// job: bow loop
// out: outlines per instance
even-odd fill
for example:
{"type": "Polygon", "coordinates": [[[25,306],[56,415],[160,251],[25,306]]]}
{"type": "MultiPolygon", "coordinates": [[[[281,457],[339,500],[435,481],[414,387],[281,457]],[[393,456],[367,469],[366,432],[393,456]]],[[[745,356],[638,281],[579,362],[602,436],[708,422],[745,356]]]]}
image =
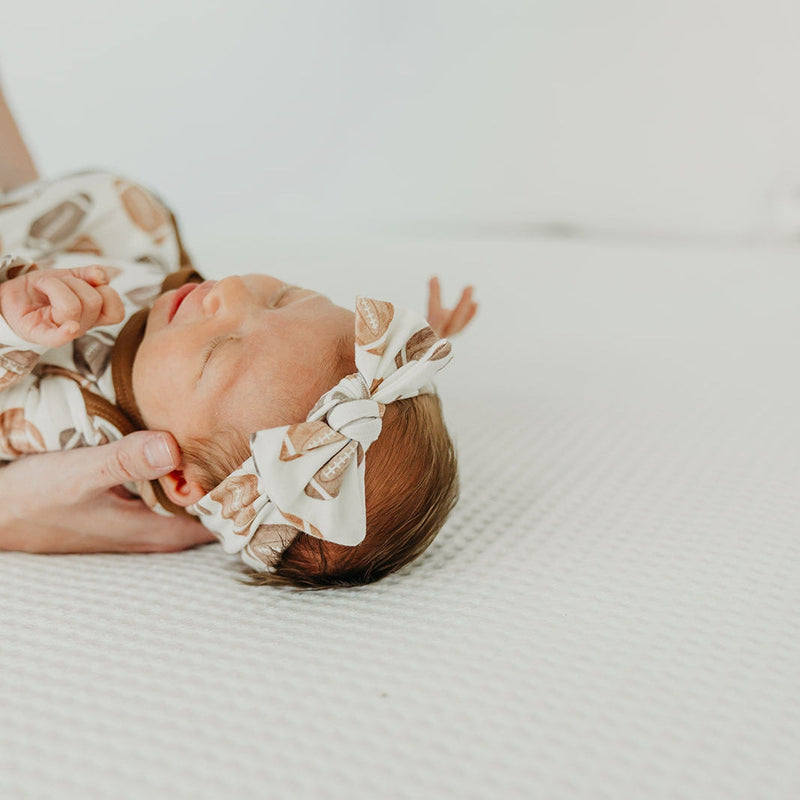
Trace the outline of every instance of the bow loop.
{"type": "MultiPolygon", "coordinates": [[[[333,429],[323,421],[313,421],[289,426],[284,429],[276,429],[286,431],[282,441],[279,457],[280,461],[291,461],[302,456],[306,453],[345,440],[345,435],[333,429]]],[[[251,450],[255,439],[255,435],[251,441],[251,450]]]]}

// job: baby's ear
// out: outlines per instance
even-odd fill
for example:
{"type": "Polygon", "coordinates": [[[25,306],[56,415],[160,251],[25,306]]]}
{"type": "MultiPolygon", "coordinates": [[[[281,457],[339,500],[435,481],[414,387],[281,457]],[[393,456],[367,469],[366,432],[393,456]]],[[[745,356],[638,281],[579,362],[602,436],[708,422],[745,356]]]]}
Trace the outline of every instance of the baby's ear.
{"type": "Polygon", "coordinates": [[[201,476],[198,466],[194,464],[185,464],[158,479],[168,498],[178,506],[186,507],[200,500],[207,492],[200,480],[201,476]]]}

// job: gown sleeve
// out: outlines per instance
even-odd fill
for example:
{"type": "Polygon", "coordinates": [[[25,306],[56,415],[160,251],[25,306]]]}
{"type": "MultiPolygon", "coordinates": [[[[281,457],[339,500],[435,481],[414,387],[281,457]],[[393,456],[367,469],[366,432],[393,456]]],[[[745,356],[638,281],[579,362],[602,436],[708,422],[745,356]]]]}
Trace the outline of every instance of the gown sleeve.
{"type": "Polygon", "coordinates": [[[0,255],[10,255],[46,266],[60,254],[83,254],[89,264],[104,258],[157,266],[164,276],[191,264],[183,247],[174,215],[155,193],[141,185],[111,172],[89,171],[69,175],[53,180],[30,183],[0,195],[0,255]]]}
{"type": "MultiPolygon", "coordinates": [[[[0,392],[4,391],[28,375],[37,363],[41,354],[48,349],[43,346],[28,342],[17,335],[0,313],[0,392]]],[[[4,257],[0,256],[0,283],[17,276],[24,274],[36,266],[25,259],[8,256],[4,257]]]]}
{"type": "MultiPolygon", "coordinates": [[[[110,270],[111,285],[120,293],[128,316],[140,308],[147,307],[160,292],[165,276],[179,271],[184,272],[192,265],[183,247],[174,216],[155,193],[135,182],[111,172],[95,170],[77,173],[52,180],[34,182],[0,194],[0,283],[33,269],[64,268],[100,264],[110,270]]],[[[98,377],[90,372],[102,371],[107,351],[123,324],[91,330],[89,347],[80,350],[86,361],[103,361],[96,370],[76,369],[74,346],[52,350],[20,340],[0,318],[0,462],[26,454],[101,444],[120,435],[113,427],[86,412],[82,390],[96,391],[98,377]]]]}

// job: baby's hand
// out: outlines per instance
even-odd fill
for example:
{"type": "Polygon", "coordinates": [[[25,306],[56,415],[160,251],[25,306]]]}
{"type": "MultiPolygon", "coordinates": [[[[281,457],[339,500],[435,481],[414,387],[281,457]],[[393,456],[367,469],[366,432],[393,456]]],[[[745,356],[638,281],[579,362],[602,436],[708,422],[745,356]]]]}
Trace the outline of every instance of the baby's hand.
{"type": "Polygon", "coordinates": [[[0,284],[0,314],[17,335],[31,343],[53,348],[63,345],[77,338],[93,327],[120,322],[124,317],[124,306],[117,292],[108,286],[108,275],[103,267],[94,265],[75,269],[35,270],[0,284]]]}
{"type": "Polygon", "coordinates": [[[429,295],[427,319],[434,331],[441,337],[451,337],[463,330],[472,319],[477,311],[478,305],[472,299],[473,286],[469,286],[463,290],[458,303],[454,309],[447,309],[442,307],[439,279],[434,277],[429,280],[429,295]]]}

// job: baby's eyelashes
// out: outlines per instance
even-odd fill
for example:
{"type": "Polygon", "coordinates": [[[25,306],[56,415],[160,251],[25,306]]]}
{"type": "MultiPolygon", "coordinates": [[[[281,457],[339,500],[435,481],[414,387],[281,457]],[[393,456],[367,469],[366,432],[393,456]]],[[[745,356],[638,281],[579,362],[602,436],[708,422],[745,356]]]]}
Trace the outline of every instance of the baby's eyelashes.
{"type": "Polygon", "coordinates": [[[232,337],[226,336],[216,336],[206,346],[202,360],[202,365],[200,373],[201,378],[206,367],[206,366],[214,353],[220,345],[232,337]]]}

